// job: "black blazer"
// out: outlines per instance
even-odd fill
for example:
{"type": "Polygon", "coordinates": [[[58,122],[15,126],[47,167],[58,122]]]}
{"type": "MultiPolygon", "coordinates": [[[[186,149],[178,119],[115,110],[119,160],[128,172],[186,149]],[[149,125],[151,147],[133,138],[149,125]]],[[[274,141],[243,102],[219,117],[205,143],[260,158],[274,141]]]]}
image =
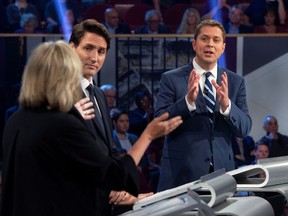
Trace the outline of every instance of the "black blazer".
{"type": "Polygon", "coordinates": [[[105,154],[102,149],[96,144],[99,138],[94,136],[87,128],[84,121],[78,112],[73,108],[70,113],[65,113],[44,109],[21,109],[14,114],[9,120],[4,130],[3,139],[3,177],[2,204],[1,215],[28,216],[58,216],[77,216],[82,215],[89,216],[104,215],[98,212],[100,208],[97,197],[97,189],[111,190],[111,189],[128,191],[137,196],[139,178],[135,164],[132,158],[128,155],[120,159],[113,159],[105,154]]]}

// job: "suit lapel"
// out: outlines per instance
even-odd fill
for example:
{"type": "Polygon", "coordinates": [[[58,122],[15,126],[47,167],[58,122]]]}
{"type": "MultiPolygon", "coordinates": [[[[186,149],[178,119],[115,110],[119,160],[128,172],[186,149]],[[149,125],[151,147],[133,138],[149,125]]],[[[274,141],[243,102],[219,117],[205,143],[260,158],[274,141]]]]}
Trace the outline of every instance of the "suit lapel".
{"type": "MultiPolygon", "coordinates": [[[[101,114],[103,122],[105,132],[104,132],[101,130],[100,130],[107,143],[111,143],[113,142],[112,137],[112,128],[110,122],[111,121],[109,118],[109,112],[107,108],[105,97],[102,91],[96,87],[94,88],[95,94],[96,99],[98,103],[98,104],[101,114]]],[[[101,128],[98,125],[99,129],[101,128]]]]}

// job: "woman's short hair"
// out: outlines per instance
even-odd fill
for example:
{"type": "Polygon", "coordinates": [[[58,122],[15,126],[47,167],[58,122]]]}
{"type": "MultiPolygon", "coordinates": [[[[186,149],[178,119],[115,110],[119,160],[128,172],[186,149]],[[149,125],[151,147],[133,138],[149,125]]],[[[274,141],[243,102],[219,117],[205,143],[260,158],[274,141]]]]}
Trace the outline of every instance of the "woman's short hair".
{"type": "Polygon", "coordinates": [[[32,53],[25,67],[25,68],[22,80],[22,85],[20,95],[19,102],[22,107],[33,108],[47,107],[49,109],[56,109],[67,113],[72,107],[81,97],[81,86],[80,81],[82,74],[82,64],[77,54],[68,44],[63,41],[57,41],[55,42],[46,42],[39,45],[32,53]]]}

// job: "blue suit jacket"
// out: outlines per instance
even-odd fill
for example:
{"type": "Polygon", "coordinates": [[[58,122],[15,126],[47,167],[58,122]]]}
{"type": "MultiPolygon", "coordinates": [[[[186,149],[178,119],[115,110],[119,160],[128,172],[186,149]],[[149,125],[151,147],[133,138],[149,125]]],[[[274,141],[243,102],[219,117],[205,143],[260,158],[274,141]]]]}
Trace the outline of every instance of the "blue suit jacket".
{"type": "MultiPolygon", "coordinates": [[[[160,191],[178,186],[196,180],[209,173],[210,161],[213,157],[214,170],[225,168],[227,171],[235,168],[231,140],[232,136],[242,137],[246,136],[250,131],[252,122],[248,112],[244,79],[235,73],[225,69],[228,76],[228,85],[229,97],[231,101],[231,111],[228,119],[220,114],[220,106],[218,100],[216,100],[213,129],[208,117],[204,97],[200,89],[196,102],[196,111],[189,112],[185,99],[190,72],[193,68],[192,62],[185,66],[163,73],[160,82],[160,88],[156,105],[155,115],[159,116],[167,110],[171,116],[181,115],[184,121],[175,131],[166,136],[163,149],[163,153],[161,165],[161,171],[158,189],[160,191]]],[[[217,77],[217,83],[220,84],[224,69],[219,67],[217,77]]]]}

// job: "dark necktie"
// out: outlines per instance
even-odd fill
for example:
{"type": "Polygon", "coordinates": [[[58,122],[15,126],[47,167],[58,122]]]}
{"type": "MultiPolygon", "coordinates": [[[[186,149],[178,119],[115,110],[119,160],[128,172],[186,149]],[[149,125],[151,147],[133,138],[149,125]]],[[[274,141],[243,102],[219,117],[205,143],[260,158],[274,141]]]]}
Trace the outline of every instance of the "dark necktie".
{"type": "Polygon", "coordinates": [[[209,72],[206,72],[205,74],[206,80],[205,78],[204,89],[204,95],[207,111],[208,109],[208,116],[211,123],[212,125],[213,123],[213,115],[215,104],[214,98],[212,85],[208,78],[213,73],[209,72]]]}
{"type": "Polygon", "coordinates": [[[92,84],[91,84],[86,88],[89,94],[90,101],[93,103],[93,107],[95,112],[95,116],[97,123],[100,127],[103,133],[105,133],[105,131],[102,117],[101,116],[100,111],[96,104],[95,99],[94,89],[92,88],[94,88],[92,84]]]}

